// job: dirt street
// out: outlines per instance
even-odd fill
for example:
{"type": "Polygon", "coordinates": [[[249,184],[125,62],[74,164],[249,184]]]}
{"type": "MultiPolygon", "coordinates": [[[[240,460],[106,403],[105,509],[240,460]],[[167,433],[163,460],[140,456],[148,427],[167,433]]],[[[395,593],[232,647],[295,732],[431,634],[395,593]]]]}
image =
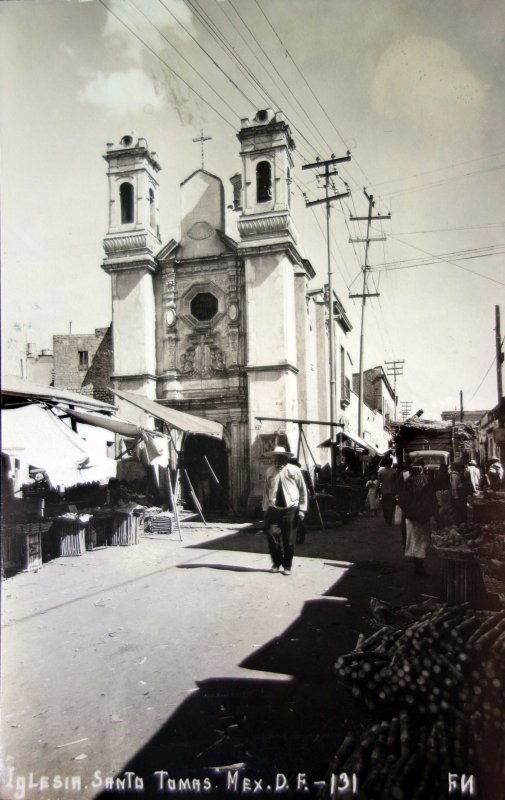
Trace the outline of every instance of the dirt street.
{"type": "Polygon", "coordinates": [[[370,598],[374,596],[396,604],[413,602],[425,594],[439,596],[441,563],[432,555],[427,561],[428,576],[419,577],[401,554],[400,530],[377,518],[358,517],[345,526],[323,532],[309,529],[304,543],[297,546],[292,576],[271,573],[264,535],[248,525],[185,523],[182,543],[172,535],[143,537],[139,546],[109,548],[51,561],[36,573],[23,573],[2,582],[2,688],[3,800],[79,798],[135,796],[236,796],[256,787],[256,796],[285,791],[307,797],[317,796],[317,781],[325,779],[329,761],[349,725],[358,723],[362,712],[334,678],[336,657],[352,649],[360,632],[370,632],[370,598]]]}

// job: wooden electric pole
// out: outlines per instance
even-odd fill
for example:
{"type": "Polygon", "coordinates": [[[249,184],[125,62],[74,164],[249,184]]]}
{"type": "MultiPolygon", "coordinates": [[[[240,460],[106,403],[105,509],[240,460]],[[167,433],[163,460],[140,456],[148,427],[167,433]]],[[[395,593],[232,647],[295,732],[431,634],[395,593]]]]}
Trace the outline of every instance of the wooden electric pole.
{"type": "Polygon", "coordinates": [[[405,362],[404,360],[385,361],[385,363],[387,366],[387,372],[388,376],[393,376],[394,382],[394,422],[398,421],[397,420],[397,405],[398,403],[396,389],[396,384],[397,376],[403,376],[403,366],[405,362]]]}
{"type": "Polygon", "coordinates": [[[502,371],[502,367],[503,357],[500,324],[500,308],[497,304],[495,307],[495,331],[496,353],[497,384],[498,402],[499,404],[503,396],[502,371]]]}
{"type": "Polygon", "coordinates": [[[334,315],[332,269],[330,246],[330,210],[332,201],[350,196],[350,191],[330,196],[329,191],[331,177],[339,173],[335,170],[329,170],[334,164],[351,161],[351,156],[348,150],[346,157],[336,158],[333,153],[331,158],[324,161],[318,160],[314,163],[302,165],[302,169],[324,169],[323,173],[316,176],[324,179],[325,197],[319,200],[309,201],[305,199],[306,207],[326,203],[327,241],[328,285],[329,331],[329,376],[330,398],[330,438],[333,434],[333,423],[335,422],[336,400],[335,367],[334,344],[334,315]]]}
{"type": "Polygon", "coordinates": [[[364,265],[362,270],[363,274],[363,286],[362,293],[358,294],[349,294],[350,298],[362,298],[360,341],[359,372],[358,413],[358,435],[362,436],[363,432],[362,417],[363,393],[363,370],[364,348],[364,332],[365,310],[366,301],[367,297],[379,297],[379,292],[369,293],[367,290],[367,279],[370,268],[368,264],[369,243],[374,240],[370,236],[370,229],[372,220],[390,219],[392,214],[384,215],[372,215],[372,211],[375,204],[373,196],[368,194],[365,187],[363,191],[368,201],[368,215],[365,217],[358,216],[354,217],[350,216],[351,221],[367,221],[367,234],[365,239],[354,241],[362,241],[366,243],[364,265]]]}

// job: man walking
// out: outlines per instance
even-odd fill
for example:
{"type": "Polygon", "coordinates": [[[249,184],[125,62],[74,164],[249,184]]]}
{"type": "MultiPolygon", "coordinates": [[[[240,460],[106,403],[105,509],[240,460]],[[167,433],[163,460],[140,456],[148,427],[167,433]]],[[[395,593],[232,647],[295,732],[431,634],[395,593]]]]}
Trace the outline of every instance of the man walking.
{"type": "Polygon", "coordinates": [[[281,446],[276,446],[272,452],[273,463],[267,470],[264,483],[263,508],[265,515],[265,532],[272,561],[272,572],[279,572],[282,567],[284,575],[290,575],[292,564],[298,524],[304,517],[307,510],[308,499],[306,486],[301,469],[296,465],[288,462],[294,455],[281,446]],[[274,526],[279,526],[280,532],[274,530],[274,526]]]}
{"type": "Polygon", "coordinates": [[[383,467],[379,469],[378,474],[380,493],[381,491],[383,516],[387,524],[392,524],[396,505],[395,497],[397,492],[397,472],[393,465],[393,460],[390,456],[386,458],[383,467]]]}

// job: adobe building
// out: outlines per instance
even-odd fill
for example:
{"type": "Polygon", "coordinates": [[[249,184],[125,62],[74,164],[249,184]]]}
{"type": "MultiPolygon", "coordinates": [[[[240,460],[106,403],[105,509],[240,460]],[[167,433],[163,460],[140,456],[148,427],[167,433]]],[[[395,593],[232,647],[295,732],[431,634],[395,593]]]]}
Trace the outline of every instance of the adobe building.
{"type": "MultiPolygon", "coordinates": [[[[222,180],[203,169],[195,170],[181,185],[181,238],[161,244],[158,215],[158,159],[145,140],[125,135],[119,143],[106,146],[110,198],[108,231],[105,237],[103,268],[111,277],[113,317],[113,388],[145,396],[167,406],[221,422],[225,431],[223,442],[199,435],[189,437],[183,459],[196,481],[206,458],[226,489],[233,508],[252,511],[260,504],[268,451],[281,442],[297,452],[299,427],[292,419],[329,420],[328,347],[327,300],[321,290],[309,293],[309,284],[316,271],[302,252],[292,218],[290,186],[294,143],[282,114],[263,109],[251,120],[243,119],[238,134],[242,171],[232,179],[235,207],[239,209],[236,240],[225,231],[225,201],[222,180]]],[[[345,322],[339,321],[339,344],[336,354],[337,397],[350,390],[345,339],[349,324],[342,307],[345,322]]],[[[317,445],[328,436],[329,426],[309,425],[304,430],[313,455],[318,457],[317,445]]],[[[148,424],[132,406],[120,406],[120,413],[148,424]]]]}
{"type": "Polygon", "coordinates": [[[109,389],[113,365],[112,348],[112,327],[98,328],[92,334],[66,334],[53,336],[54,380],[54,386],[62,389],[66,389],[89,395],[104,402],[115,403],[115,399],[109,389]]]}

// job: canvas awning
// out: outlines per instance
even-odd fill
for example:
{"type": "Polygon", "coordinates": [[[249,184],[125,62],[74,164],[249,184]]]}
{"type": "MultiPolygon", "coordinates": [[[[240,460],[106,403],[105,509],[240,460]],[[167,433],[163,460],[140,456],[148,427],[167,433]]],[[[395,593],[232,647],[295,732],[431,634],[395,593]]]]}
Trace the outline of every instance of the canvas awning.
{"type": "Polygon", "coordinates": [[[115,417],[111,417],[92,413],[80,410],[66,408],[65,413],[76,421],[105,429],[122,436],[131,438],[142,435],[142,428],[135,424],[115,417]]]}
{"type": "Polygon", "coordinates": [[[33,468],[45,473],[52,488],[63,489],[76,485],[96,482],[105,483],[111,478],[116,476],[117,468],[116,462],[96,451],[90,443],[83,440],[61,420],[47,408],[37,404],[33,404],[19,408],[4,410],[2,414],[2,452],[15,457],[33,468]]]}
{"type": "Polygon", "coordinates": [[[116,396],[131,403],[138,408],[164,422],[169,426],[177,430],[188,433],[208,435],[222,438],[223,434],[223,427],[220,423],[168,407],[139,394],[110,389],[116,396]]]}
{"type": "MultiPolygon", "coordinates": [[[[342,431],[337,434],[337,440],[340,436],[341,438],[349,440],[353,442],[360,447],[375,454],[381,455],[381,452],[375,446],[360,437],[356,434],[349,431],[342,431]]],[[[327,439],[318,446],[321,447],[330,447],[332,441],[331,439],[327,439]]]]}
{"type": "Polygon", "coordinates": [[[55,402],[65,402],[79,407],[99,409],[106,411],[113,411],[115,406],[98,400],[90,396],[54,387],[40,385],[16,376],[6,375],[2,377],[2,385],[1,390],[3,395],[9,395],[23,397],[27,399],[44,400],[55,402]]]}

